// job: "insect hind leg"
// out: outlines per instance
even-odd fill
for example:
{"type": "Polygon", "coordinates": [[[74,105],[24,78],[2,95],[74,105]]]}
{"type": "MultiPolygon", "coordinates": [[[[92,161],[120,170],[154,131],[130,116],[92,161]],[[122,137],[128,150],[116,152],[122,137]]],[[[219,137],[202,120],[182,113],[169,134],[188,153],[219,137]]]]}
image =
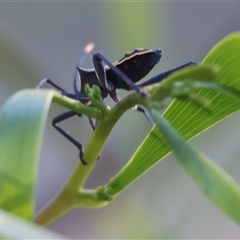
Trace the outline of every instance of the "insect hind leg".
{"type": "Polygon", "coordinates": [[[132,109],[135,110],[144,114],[149,123],[150,123],[153,127],[155,123],[146,109],[141,106],[137,105],[132,109]]]}
{"type": "Polygon", "coordinates": [[[73,111],[69,111],[64,113],[63,113],[55,117],[52,122],[53,127],[59,132],[74,145],[78,148],[80,152],[79,155],[80,160],[84,166],[85,165],[88,163],[84,160],[83,155],[83,148],[81,143],[80,143],[64,130],[57,125],[60,122],[72,117],[76,115],[80,116],[82,115],[78,113],[73,111]]]}

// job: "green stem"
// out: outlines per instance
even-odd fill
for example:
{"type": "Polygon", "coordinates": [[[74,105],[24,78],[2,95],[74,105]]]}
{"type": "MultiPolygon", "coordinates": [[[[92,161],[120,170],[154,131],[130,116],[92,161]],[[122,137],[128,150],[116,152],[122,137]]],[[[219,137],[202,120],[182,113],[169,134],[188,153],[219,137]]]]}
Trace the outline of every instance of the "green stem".
{"type": "Polygon", "coordinates": [[[36,217],[35,222],[40,225],[48,225],[55,220],[76,206],[81,207],[99,207],[107,204],[112,197],[104,193],[104,189],[101,187],[95,190],[84,190],[82,189],[98,158],[114,126],[119,119],[123,114],[123,113],[137,104],[141,104],[141,102],[145,99],[135,93],[130,95],[120,102],[113,108],[109,112],[108,116],[103,119],[99,119],[97,126],[90,139],[85,149],[84,154],[84,158],[88,165],[83,165],[79,162],[65,185],[62,190],[56,198],[36,217]]]}
{"type": "Polygon", "coordinates": [[[76,100],[64,96],[57,92],[54,93],[53,101],[56,103],[60,104],[60,105],[69,109],[77,112],[87,116],[91,118],[99,119],[103,119],[103,115],[100,110],[93,107],[88,106],[76,100]]]}

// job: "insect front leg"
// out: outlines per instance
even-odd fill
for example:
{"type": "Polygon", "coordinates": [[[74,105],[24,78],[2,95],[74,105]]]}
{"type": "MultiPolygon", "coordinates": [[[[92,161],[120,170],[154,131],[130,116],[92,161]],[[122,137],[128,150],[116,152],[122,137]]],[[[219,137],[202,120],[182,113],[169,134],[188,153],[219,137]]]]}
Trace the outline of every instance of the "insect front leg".
{"type": "Polygon", "coordinates": [[[79,114],[76,112],[72,111],[68,111],[68,112],[63,113],[55,117],[52,122],[53,127],[58,131],[67,139],[78,148],[80,152],[79,155],[80,161],[83,162],[81,163],[85,165],[88,163],[84,160],[83,155],[83,148],[81,143],[80,143],[70,135],[64,130],[57,125],[58,123],[63,121],[67,119],[77,115],[81,116],[81,114],[79,114]]]}
{"type": "Polygon", "coordinates": [[[177,71],[187,67],[190,66],[196,65],[199,64],[195,61],[190,61],[184,64],[174,68],[161,73],[140,84],[136,85],[141,88],[147,86],[157,83],[161,81],[167,77],[171,74],[177,71]]]}
{"type": "Polygon", "coordinates": [[[47,78],[42,79],[40,82],[39,82],[35,88],[35,89],[39,89],[46,83],[50,84],[52,86],[58,90],[62,92],[66,92],[64,89],[59,86],[49,79],[47,78]]]}

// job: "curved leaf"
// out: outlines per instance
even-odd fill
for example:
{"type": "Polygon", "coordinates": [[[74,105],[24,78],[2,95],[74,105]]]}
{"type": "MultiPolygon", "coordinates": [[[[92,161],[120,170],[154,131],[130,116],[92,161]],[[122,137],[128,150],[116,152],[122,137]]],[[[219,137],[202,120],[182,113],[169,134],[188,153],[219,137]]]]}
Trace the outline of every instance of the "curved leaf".
{"type": "Polygon", "coordinates": [[[38,163],[39,155],[46,119],[51,102],[53,101],[76,112],[80,112],[94,118],[101,118],[102,116],[101,112],[93,107],[90,107],[80,103],[79,101],[68,98],[53,90],[24,90],[17,93],[10,98],[4,106],[0,118],[0,203],[0,208],[26,219],[30,219],[33,217],[34,205],[34,195],[36,176],[36,170],[38,163]]]}
{"type": "Polygon", "coordinates": [[[26,219],[32,219],[34,208],[34,195],[35,183],[37,175],[36,169],[38,162],[41,144],[47,115],[54,91],[32,91],[24,90],[17,93],[10,98],[4,106],[1,113],[0,124],[0,203],[0,207],[5,210],[26,219]]]}

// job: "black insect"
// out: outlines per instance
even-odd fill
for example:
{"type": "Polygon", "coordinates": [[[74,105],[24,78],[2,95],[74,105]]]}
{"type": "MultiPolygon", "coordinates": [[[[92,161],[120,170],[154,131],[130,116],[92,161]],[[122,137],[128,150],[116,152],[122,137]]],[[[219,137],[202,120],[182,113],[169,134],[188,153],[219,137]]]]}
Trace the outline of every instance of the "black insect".
{"type": "MultiPolygon", "coordinates": [[[[162,53],[160,49],[137,49],[130,53],[126,53],[124,57],[118,61],[111,63],[99,52],[93,54],[92,57],[94,69],[84,69],[81,67],[84,59],[87,54],[90,53],[94,46],[93,44],[88,44],[85,48],[83,53],[78,62],[75,71],[74,79],[73,83],[74,93],[69,93],[49,79],[45,77],[36,87],[36,89],[42,88],[43,84],[47,83],[59,90],[62,94],[71,98],[76,99],[85,104],[87,104],[89,100],[84,90],[85,84],[89,84],[90,86],[97,85],[101,90],[101,95],[103,99],[109,95],[116,103],[120,100],[117,95],[116,91],[117,89],[134,90],[140,94],[144,94],[142,87],[150,85],[159,82],[174,72],[188,66],[196,64],[195,62],[191,61],[180,66],[159,74],[138,85],[135,84],[149,73],[152,69],[160,60],[162,53]]],[[[78,148],[80,152],[79,156],[82,163],[86,164],[83,157],[83,151],[82,144],[77,141],[64,130],[57,125],[58,123],[76,115],[82,116],[75,111],[68,111],[63,113],[53,119],[52,124],[58,131],[78,148]]],[[[144,113],[150,123],[153,124],[153,122],[146,110],[140,106],[135,106],[136,110],[144,113]]],[[[90,118],[89,118],[91,126],[94,130],[95,126],[90,118]]]]}

